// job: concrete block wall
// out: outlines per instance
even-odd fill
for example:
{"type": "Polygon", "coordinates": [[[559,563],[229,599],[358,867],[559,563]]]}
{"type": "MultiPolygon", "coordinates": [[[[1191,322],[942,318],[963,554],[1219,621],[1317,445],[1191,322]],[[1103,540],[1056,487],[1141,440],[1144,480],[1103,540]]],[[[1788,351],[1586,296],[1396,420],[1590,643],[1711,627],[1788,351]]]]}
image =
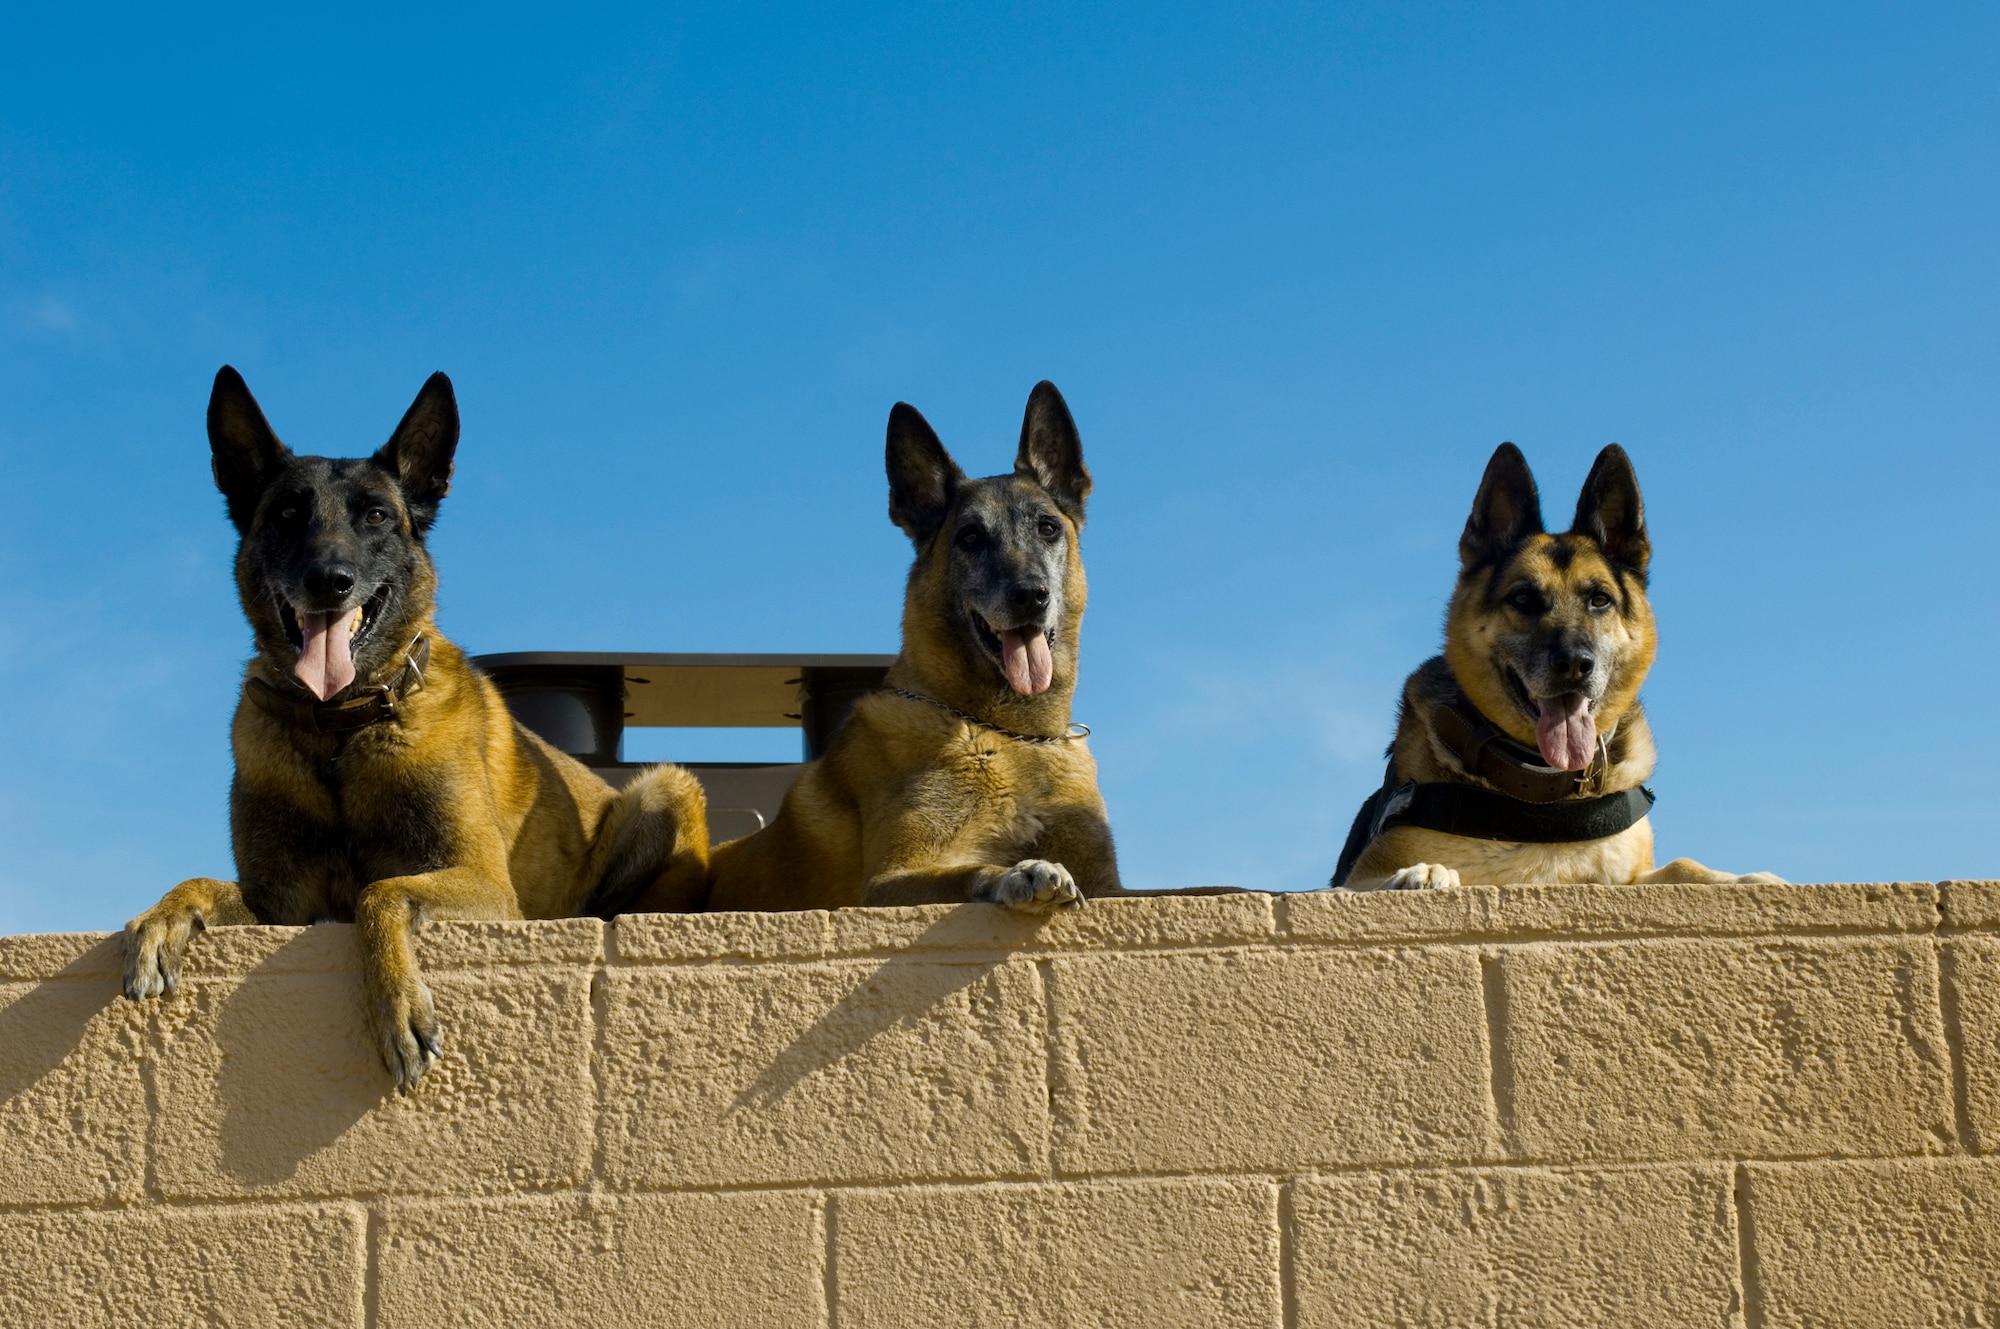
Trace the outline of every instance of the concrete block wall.
{"type": "Polygon", "coordinates": [[[1136,1326],[2000,1326],[2000,882],[1774,887],[1475,887],[1428,893],[1109,900],[1038,925],[983,906],[428,927],[420,947],[446,1026],[446,1058],[412,1099],[395,1099],[363,1035],[350,927],[217,929],[198,940],[179,995],[142,1006],[118,998],[115,936],[0,939],[0,1325],[683,1326],[1131,1325],[1136,1326]]]}

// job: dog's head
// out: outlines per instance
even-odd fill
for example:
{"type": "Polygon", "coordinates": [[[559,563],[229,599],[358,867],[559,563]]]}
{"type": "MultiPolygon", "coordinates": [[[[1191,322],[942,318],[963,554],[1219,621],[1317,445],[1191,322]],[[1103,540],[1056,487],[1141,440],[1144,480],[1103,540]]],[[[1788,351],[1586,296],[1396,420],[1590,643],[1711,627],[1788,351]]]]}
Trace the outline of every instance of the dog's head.
{"type": "Polygon", "coordinates": [[[295,455],[278,440],[238,372],[226,365],[216,376],[207,418],[214,477],[241,538],[236,566],[239,592],[261,654],[282,674],[288,673],[316,697],[327,701],[389,662],[431,616],[436,576],[423,543],[449,485],[460,422],[450,381],[440,372],[427,381],[386,445],[366,459],[337,459],[295,455]]]}
{"type": "Polygon", "coordinates": [[[966,478],[917,409],[898,402],[890,414],[887,442],[890,519],[908,534],[919,553],[912,571],[905,637],[908,648],[929,641],[961,660],[980,662],[965,681],[1002,687],[1027,698],[1075,686],[1076,637],[1086,597],[1078,540],[1092,479],[1084,466],[1080,438],[1064,400],[1051,382],[1037,384],[1027,404],[1013,473],[979,480],[966,478]]]}
{"type": "Polygon", "coordinates": [[[1600,452],[1581,493],[1571,530],[1558,535],[1544,532],[1536,486],[1520,450],[1502,443],[1490,460],[1460,541],[1461,569],[1446,623],[1446,658],[1461,688],[1484,715],[1523,743],[1533,741],[1550,767],[1582,771],[1634,701],[1656,650],[1654,621],[1645,592],[1650,551],[1636,475],[1623,449],[1613,444],[1600,452]]]}

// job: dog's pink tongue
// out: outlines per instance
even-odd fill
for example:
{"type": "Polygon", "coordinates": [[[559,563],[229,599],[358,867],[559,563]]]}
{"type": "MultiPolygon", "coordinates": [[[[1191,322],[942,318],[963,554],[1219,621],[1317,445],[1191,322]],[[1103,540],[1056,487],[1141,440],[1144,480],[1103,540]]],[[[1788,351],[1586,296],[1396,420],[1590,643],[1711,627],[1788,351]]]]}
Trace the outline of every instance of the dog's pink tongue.
{"type": "Polygon", "coordinates": [[[342,614],[299,612],[296,616],[304,639],[294,673],[321,701],[328,700],[354,680],[355,672],[350,647],[353,623],[362,611],[359,607],[342,614]]]}
{"type": "Polygon", "coordinates": [[[1025,695],[1039,695],[1048,689],[1052,681],[1053,661],[1045,633],[1038,628],[1021,628],[998,633],[1003,649],[1003,667],[1010,686],[1018,693],[1025,695]]]}
{"type": "Polygon", "coordinates": [[[1537,739],[1540,751],[1549,766],[1563,770],[1583,770],[1590,764],[1596,749],[1596,726],[1589,699],[1581,693],[1572,693],[1538,701],[1537,739]]]}

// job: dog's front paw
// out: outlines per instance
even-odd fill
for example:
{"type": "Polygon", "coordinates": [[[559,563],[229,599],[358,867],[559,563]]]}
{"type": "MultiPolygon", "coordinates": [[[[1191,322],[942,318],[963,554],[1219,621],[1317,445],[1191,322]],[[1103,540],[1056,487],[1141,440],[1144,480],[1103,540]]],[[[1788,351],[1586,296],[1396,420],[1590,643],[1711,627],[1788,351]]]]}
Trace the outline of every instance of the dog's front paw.
{"type": "Polygon", "coordinates": [[[206,927],[200,911],[175,901],[165,901],[125,925],[123,964],[123,995],[134,1002],[158,996],[171,996],[176,992],[185,950],[193,935],[206,927]]]}
{"type": "Polygon", "coordinates": [[[406,1095],[414,1091],[419,1080],[441,1057],[441,1029],[428,988],[416,977],[383,981],[370,995],[370,1020],[386,1067],[398,1091],[406,1095]]]}
{"type": "Polygon", "coordinates": [[[999,877],[993,884],[990,898],[996,903],[1027,913],[1044,914],[1059,910],[1083,907],[1085,899],[1068,870],[1060,864],[1043,860],[1023,860],[999,877]]]}
{"type": "Polygon", "coordinates": [[[1403,868],[1390,876],[1382,888],[1388,890],[1418,890],[1460,886],[1460,877],[1456,870],[1444,865],[1424,863],[1403,868]]]}
{"type": "Polygon", "coordinates": [[[1735,876],[1729,880],[1735,884],[1778,885],[1790,885],[1786,880],[1774,874],[1765,872],[1758,872],[1735,876]]]}

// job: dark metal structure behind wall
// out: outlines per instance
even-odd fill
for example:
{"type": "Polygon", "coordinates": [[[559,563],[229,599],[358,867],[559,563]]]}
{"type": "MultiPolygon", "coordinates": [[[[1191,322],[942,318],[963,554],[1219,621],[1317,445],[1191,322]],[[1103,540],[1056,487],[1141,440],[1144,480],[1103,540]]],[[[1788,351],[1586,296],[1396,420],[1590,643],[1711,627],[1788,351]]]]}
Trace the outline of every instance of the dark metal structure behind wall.
{"type": "Polygon", "coordinates": [[[621,739],[630,727],[793,727],[802,731],[802,761],[792,763],[682,763],[702,781],[708,796],[711,839],[718,843],[756,830],[769,823],[806,761],[822,754],[859,696],[880,686],[894,655],[783,655],[651,654],[531,652],[476,656],[472,661],[493,679],[517,719],[555,747],[576,757],[615,786],[621,786],[646,764],[621,761],[621,739]]]}

